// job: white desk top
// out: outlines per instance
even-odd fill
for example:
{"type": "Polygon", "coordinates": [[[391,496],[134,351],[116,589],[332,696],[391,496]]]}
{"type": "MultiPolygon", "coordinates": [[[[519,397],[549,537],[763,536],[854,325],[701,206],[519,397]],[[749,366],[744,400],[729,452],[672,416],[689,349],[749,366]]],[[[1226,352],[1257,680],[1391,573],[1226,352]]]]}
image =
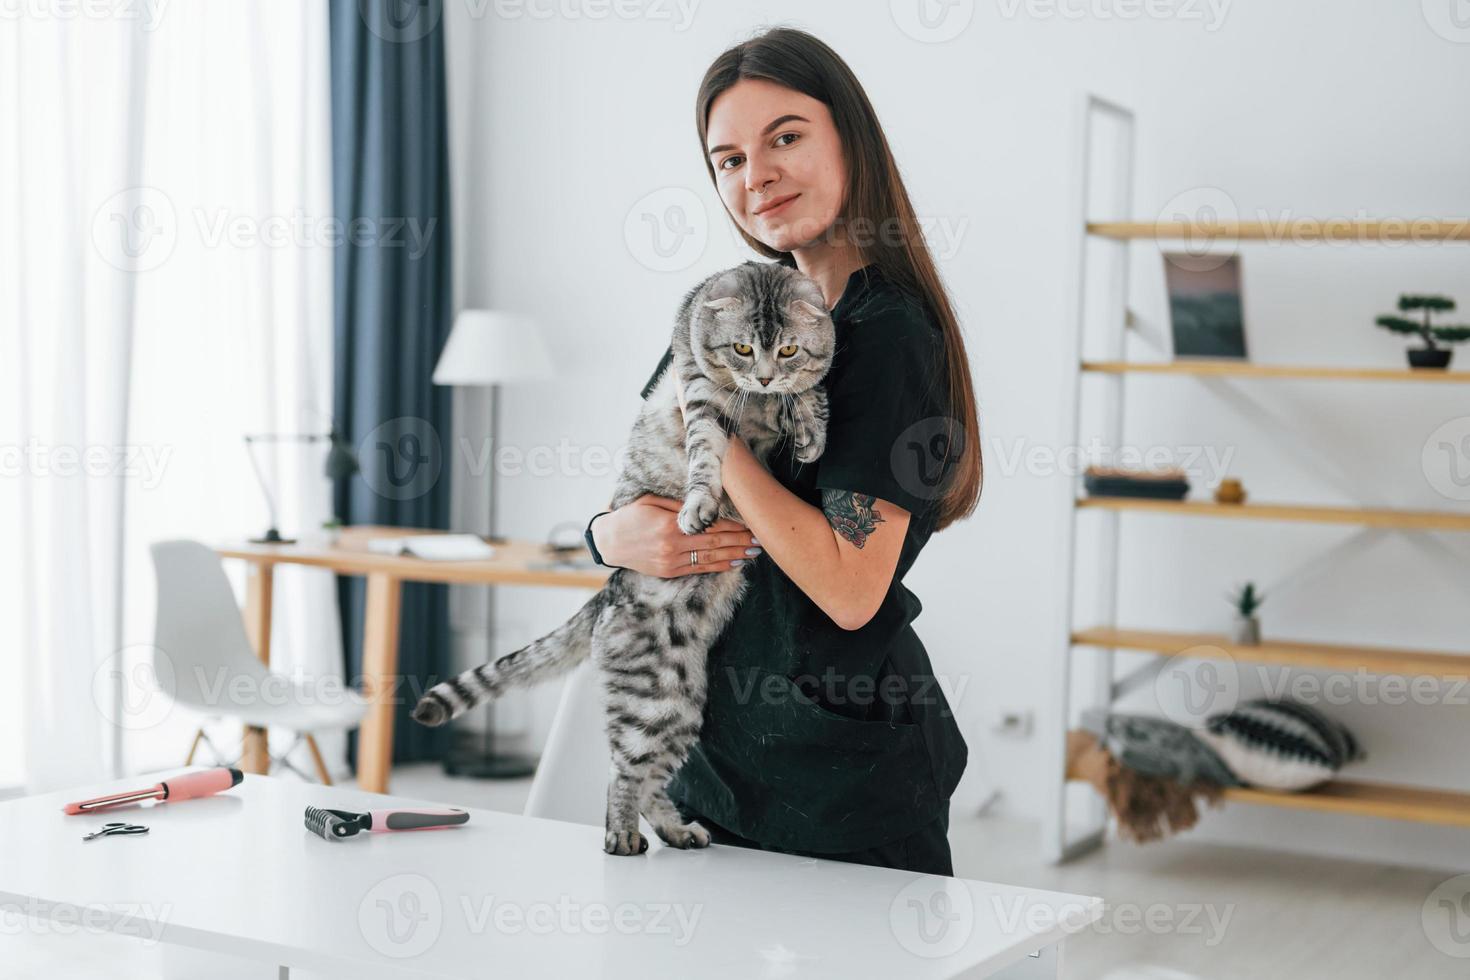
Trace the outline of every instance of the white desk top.
{"type": "Polygon", "coordinates": [[[371,976],[536,977],[636,980],[667,976],[712,978],[899,976],[916,979],[988,974],[1084,927],[1103,913],[1101,899],[718,846],[686,853],[655,844],[641,858],[605,856],[600,828],[473,809],[465,826],[424,832],[372,834],[330,843],[303,829],[306,804],[349,810],[415,805],[413,801],[248,774],[241,785],[216,797],[78,816],[62,815],[63,802],[149,785],[154,776],[0,803],[0,907],[41,917],[290,966],[371,976]],[[146,824],[149,835],[81,841],[82,835],[111,820],[146,824]]]}

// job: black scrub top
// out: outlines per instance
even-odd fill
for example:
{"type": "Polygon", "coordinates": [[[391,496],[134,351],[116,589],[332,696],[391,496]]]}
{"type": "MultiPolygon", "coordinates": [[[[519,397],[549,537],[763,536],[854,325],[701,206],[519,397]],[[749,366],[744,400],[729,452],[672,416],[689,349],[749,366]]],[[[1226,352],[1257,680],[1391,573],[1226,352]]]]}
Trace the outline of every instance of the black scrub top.
{"type": "MultiPolygon", "coordinates": [[[[942,482],[958,456],[948,451],[942,332],[918,300],[885,280],[875,263],[853,273],[832,315],[838,344],[827,379],[830,415],[825,452],[814,464],[796,464],[788,450],[769,462],[772,474],[787,490],[820,509],[822,488],[860,492],[903,507],[912,515],[892,582],[874,618],[858,630],[842,630],[765,553],[744,567],[750,585],[730,622],[708,654],[708,701],[700,739],[668,788],[672,799],[727,829],[760,843],[815,853],[838,853],[880,846],[913,834],[937,818],[964,771],[968,750],[923,646],[911,625],[923,607],[901,581],[934,530],[942,482]]],[[[668,350],[641,394],[646,398],[673,357],[668,350]]]]}

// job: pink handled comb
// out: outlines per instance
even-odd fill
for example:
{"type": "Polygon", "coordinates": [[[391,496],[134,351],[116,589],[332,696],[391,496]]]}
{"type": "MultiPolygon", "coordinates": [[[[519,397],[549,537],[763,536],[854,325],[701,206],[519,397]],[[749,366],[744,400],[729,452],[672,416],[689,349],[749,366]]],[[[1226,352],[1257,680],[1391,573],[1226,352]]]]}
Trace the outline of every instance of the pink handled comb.
{"type": "Polygon", "coordinates": [[[432,829],[463,825],[470,818],[466,811],[451,808],[433,809],[379,809],[364,813],[307,806],[305,812],[305,825],[308,830],[328,840],[340,840],[354,836],[361,832],[383,832],[432,829]]]}

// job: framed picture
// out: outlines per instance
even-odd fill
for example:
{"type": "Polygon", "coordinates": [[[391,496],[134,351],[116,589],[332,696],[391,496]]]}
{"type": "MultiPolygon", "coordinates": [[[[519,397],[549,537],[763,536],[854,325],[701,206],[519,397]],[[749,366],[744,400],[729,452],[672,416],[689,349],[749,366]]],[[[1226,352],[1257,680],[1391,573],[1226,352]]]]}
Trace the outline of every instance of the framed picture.
{"type": "Polygon", "coordinates": [[[1247,360],[1247,353],[1241,297],[1239,255],[1197,255],[1165,252],[1164,257],[1174,355],[1176,359],[1207,358],[1247,360]]]}

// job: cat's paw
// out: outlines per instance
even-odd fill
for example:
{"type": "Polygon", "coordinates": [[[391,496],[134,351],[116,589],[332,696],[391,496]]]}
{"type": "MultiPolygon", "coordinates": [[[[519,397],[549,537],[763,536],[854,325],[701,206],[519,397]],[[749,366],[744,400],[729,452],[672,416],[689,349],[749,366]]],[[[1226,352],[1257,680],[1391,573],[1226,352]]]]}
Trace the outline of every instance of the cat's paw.
{"type": "Polygon", "coordinates": [[[707,490],[697,489],[687,496],[678,514],[677,521],[682,531],[690,535],[703,532],[719,518],[720,501],[707,490]]]}
{"type": "Polygon", "coordinates": [[[604,851],[609,854],[616,855],[637,855],[646,852],[648,848],[648,841],[638,830],[622,831],[607,830],[605,834],[604,851]]]}
{"type": "Polygon", "coordinates": [[[696,822],[654,827],[658,835],[669,846],[682,849],[697,849],[707,847],[711,841],[709,832],[696,822]]]}
{"type": "Polygon", "coordinates": [[[798,433],[796,443],[795,459],[802,463],[808,463],[816,461],[824,453],[825,439],[823,435],[807,435],[803,433],[798,433]]]}
{"type": "Polygon", "coordinates": [[[431,727],[440,727],[449,721],[451,716],[450,711],[446,708],[441,696],[431,691],[425,694],[416,705],[412,712],[413,719],[421,724],[431,727]]]}

